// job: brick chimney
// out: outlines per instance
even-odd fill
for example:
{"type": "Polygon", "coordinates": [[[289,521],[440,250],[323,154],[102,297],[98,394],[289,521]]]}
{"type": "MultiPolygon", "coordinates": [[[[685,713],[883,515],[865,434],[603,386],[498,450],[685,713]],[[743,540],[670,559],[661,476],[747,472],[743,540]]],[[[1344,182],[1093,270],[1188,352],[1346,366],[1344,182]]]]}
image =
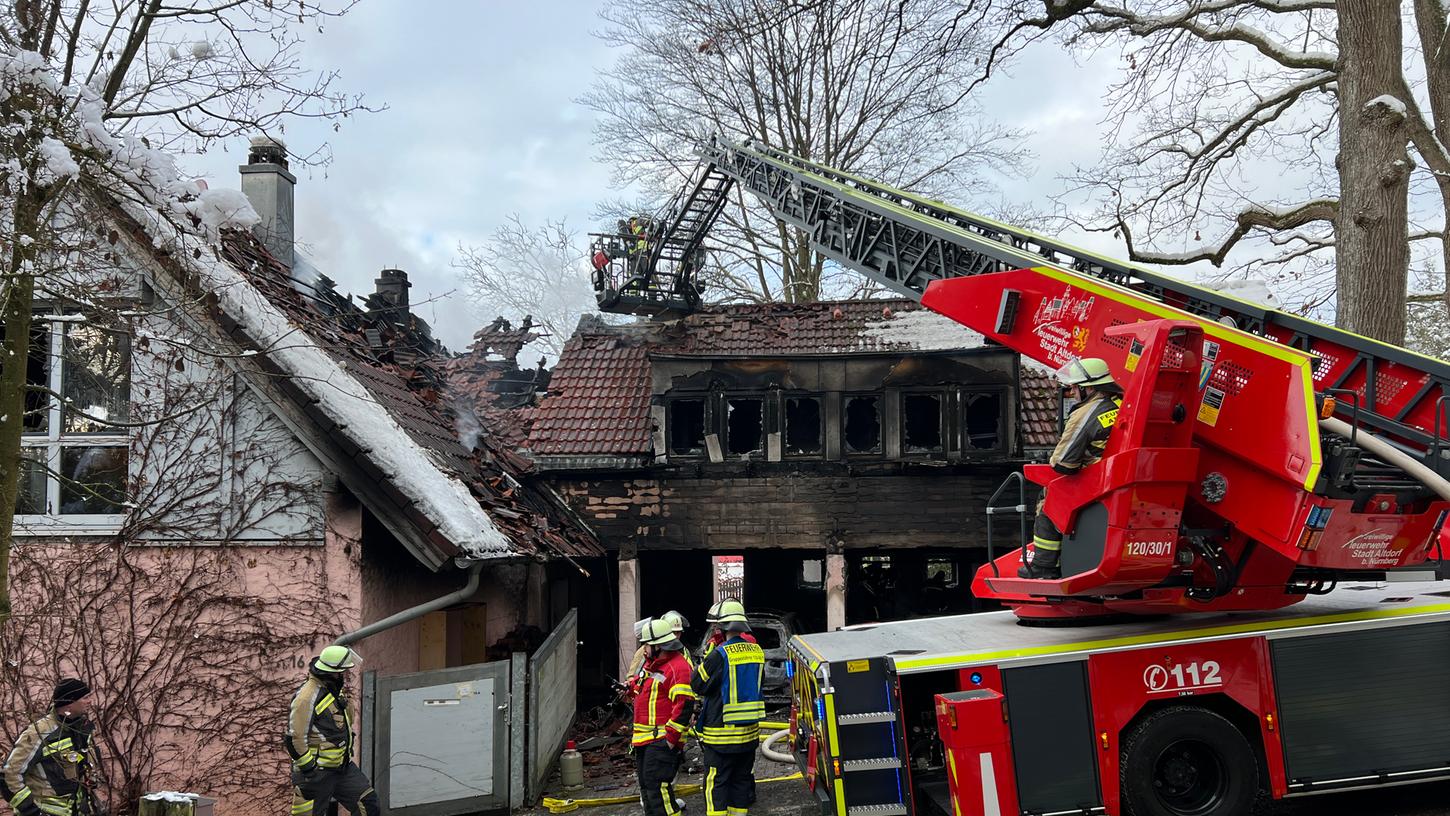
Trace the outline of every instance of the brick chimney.
{"type": "Polygon", "coordinates": [[[261,219],[253,232],[274,257],[290,267],[294,262],[294,191],[296,179],[288,170],[286,146],[280,141],[263,135],[251,138],[247,164],[240,166],[242,190],[261,219]]]}
{"type": "Polygon", "coordinates": [[[392,311],[391,319],[397,321],[406,319],[409,311],[409,297],[408,290],[411,286],[405,271],[398,269],[383,269],[375,280],[375,297],[392,311]]]}

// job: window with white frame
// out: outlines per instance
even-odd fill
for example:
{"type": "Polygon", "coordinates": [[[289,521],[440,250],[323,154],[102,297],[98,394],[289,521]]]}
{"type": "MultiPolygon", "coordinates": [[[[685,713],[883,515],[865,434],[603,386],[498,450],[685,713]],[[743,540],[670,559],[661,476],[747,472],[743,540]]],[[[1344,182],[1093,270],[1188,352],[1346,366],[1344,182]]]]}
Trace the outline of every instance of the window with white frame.
{"type": "Polygon", "coordinates": [[[17,499],[17,514],[70,526],[106,526],[118,524],[124,510],[129,438],[125,424],[130,418],[131,347],[127,335],[88,322],[82,315],[47,312],[34,315],[27,366],[27,383],[31,388],[26,395],[22,443],[24,461],[17,499]]]}

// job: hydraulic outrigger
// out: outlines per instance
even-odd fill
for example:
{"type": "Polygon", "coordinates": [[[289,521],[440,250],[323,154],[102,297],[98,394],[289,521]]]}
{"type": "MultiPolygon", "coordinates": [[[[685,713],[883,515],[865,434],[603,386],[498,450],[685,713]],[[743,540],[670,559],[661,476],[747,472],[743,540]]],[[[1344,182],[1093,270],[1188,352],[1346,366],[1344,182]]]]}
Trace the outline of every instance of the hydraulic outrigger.
{"type": "Polygon", "coordinates": [[[1341,579],[1375,577],[1408,569],[1442,571],[1440,531],[1450,506],[1450,453],[1445,425],[1449,364],[1067,245],[775,150],[716,138],[704,146],[697,175],[654,223],[646,251],[628,256],[628,236],[596,236],[610,260],[594,277],[601,309],[639,314],[685,314],[700,305],[697,277],[705,237],[735,183],[761,200],[777,218],[809,233],[814,250],[1031,358],[1054,367],[1076,357],[1103,357],[1126,390],[1121,421],[1100,464],[1068,478],[1029,465],[1028,479],[1052,486],[1045,510],[1068,534],[1061,581],[1016,579],[1020,550],[997,557],[977,573],[973,592],[1009,604],[1022,619],[1082,618],[1121,613],[1275,609],[1327,590],[1341,579]]]}

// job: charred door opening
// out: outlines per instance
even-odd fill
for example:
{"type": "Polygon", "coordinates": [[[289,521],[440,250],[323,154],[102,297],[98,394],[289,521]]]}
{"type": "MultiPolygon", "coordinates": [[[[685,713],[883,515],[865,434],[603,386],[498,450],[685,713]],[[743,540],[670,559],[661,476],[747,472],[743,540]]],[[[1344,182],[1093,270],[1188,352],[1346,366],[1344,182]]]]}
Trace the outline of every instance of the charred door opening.
{"type": "Polygon", "coordinates": [[[875,395],[849,396],[845,402],[843,428],[844,448],[848,454],[869,454],[880,453],[882,448],[881,405],[881,398],[875,395]]]}
{"type": "Polygon", "coordinates": [[[639,554],[641,616],[657,617],[671,609],[683,613],[690,625],[686,631],[685,642],[692,646],[698,645],[704,634],[704,616],[711,602],[713,591],[713,561],[710,553],[699,551],[646,551],[639,554]]]}
{"type": "Polygon", "coordinates": [[[745,551],[745,589],[743,601],[751,612],[776,612],[790,616],[798,632],[817,632],[825,630],[824,560],[820,552],[798,549],[753,549],[745,551]]]}

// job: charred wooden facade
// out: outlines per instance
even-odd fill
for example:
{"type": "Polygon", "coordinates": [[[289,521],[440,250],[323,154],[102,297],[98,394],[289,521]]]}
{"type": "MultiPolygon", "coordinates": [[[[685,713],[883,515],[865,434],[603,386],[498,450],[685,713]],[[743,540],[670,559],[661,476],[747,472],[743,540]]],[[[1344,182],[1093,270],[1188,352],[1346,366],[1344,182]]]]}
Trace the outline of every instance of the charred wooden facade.
{"type": "Polygon", "coordinates": [[[611,551],[619,652],[623,660],[633,651],[632,622],[674,608],[697,623],[719,591],[719,556],[742,556],[746,606],[790,613],[802,629],[817,630],[853,622],[972,609],[968,576],[985,557],[985,502],[1007,474],[1054,443],[1057,392],[1043,373],[1021,368],[1017,355],[905,300],[814,304],[718,307],[671,323],[621,327],[585,322],[568,342],[533,420],[527,446],[538,466],[611,551]]]}

